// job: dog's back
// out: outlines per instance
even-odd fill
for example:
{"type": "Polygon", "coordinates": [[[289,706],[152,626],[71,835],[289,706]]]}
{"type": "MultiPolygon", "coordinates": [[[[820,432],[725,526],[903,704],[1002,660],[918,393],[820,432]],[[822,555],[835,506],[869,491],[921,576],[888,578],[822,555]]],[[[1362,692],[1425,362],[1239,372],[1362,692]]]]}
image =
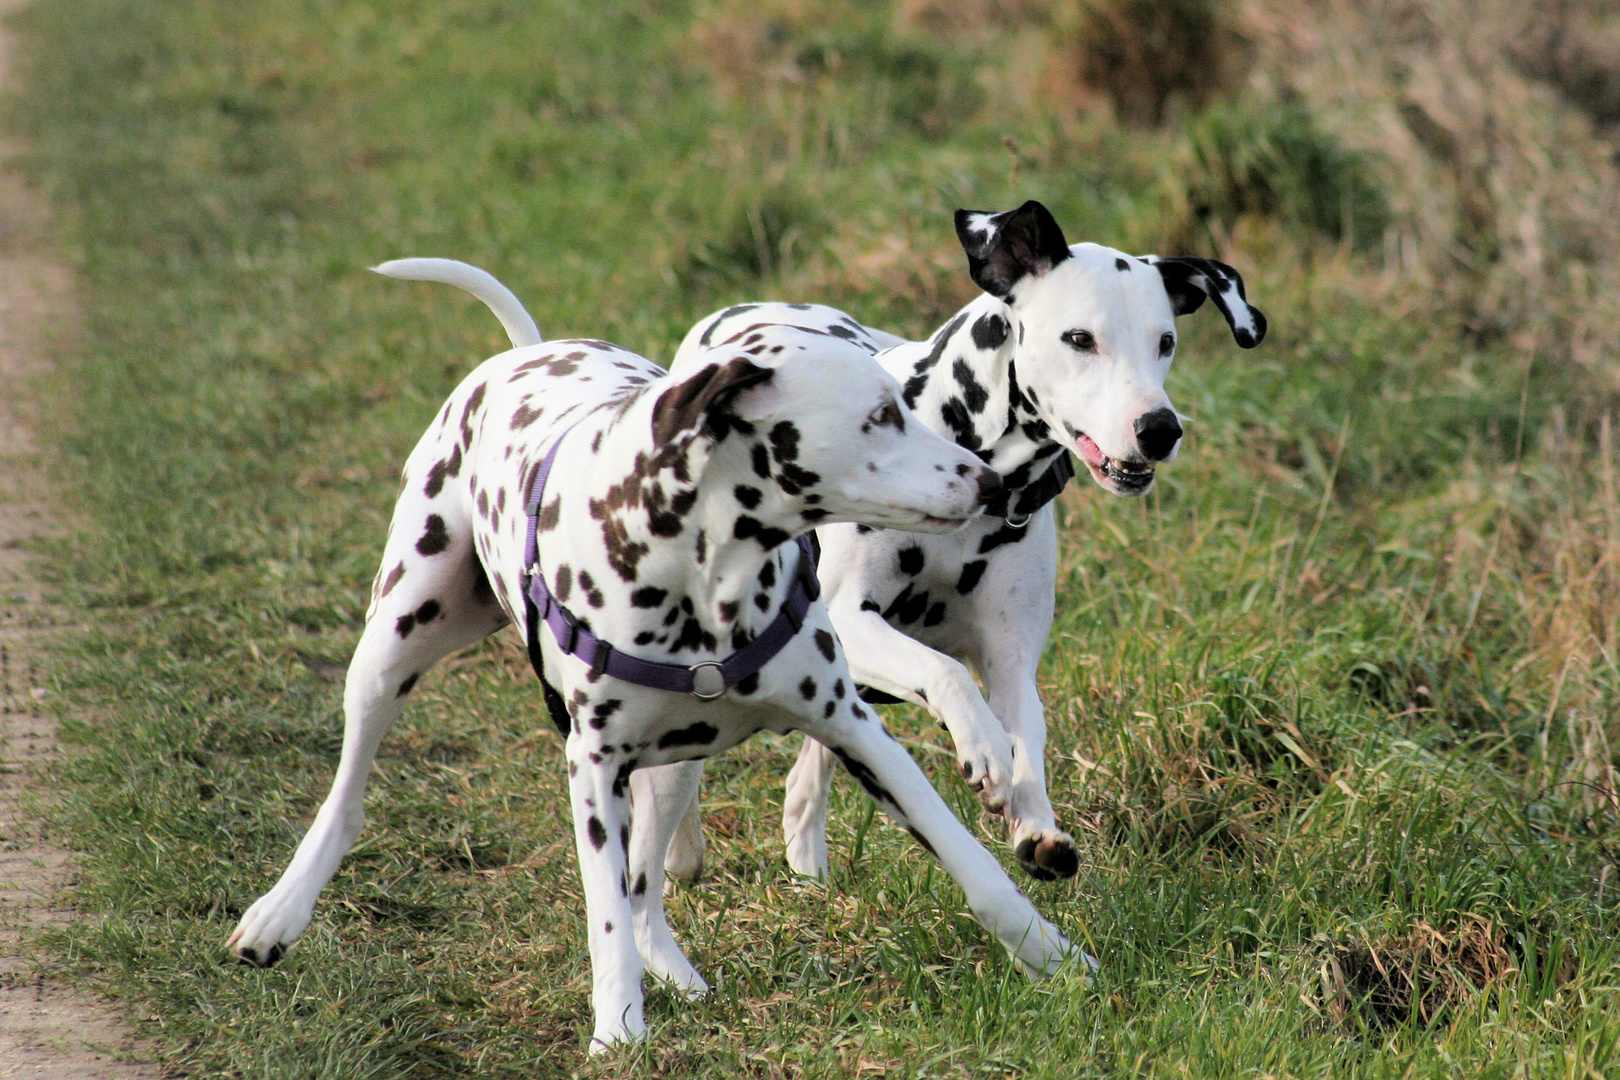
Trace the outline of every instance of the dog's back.
{"type": "Polygon", "coordinates": [[[452,393],[407,459],[395,523],[422,522],[413,542],[399,545],[398,558],[386,566],[373,593],[374,605],[391,579],[397,583],[415,559],[447,555],[468,562],[475,548],[481,567],[468,567],[471,577],[486,573],[506,617],[514,620],[521,609],[515,572],[506,572],[520,565],[525,518],[519,501],[507,493],[523,491],[546,447],[579,422],[595,415],[620,411],[667,373],[649,360],[602,341],[560,340],[508,350],[480,364],[452,393]]]}

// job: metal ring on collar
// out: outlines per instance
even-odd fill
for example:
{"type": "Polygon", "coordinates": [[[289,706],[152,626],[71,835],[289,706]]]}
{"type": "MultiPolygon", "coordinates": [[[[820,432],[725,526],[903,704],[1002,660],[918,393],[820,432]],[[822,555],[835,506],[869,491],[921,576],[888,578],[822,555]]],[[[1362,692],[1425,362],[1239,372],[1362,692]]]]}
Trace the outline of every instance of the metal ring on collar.
{"type": "Polygon", "coordinates": [[[723,695],[727,689],[721,663],[716,661],[704,661],[689,666],[694,678],[691,693],[695,698],[705,701],[713,700],[723,695]],[[712,677],[708,671],[699,669],[712,669],[712,677]]]}
{"type": "Polygon", "coordinates": [[[1026,514],[1021,516],[1009,516],[1003,520],[1005,524],[1009,528],[1020,529],[1026,527],[1032,518],[1034,514],[1026,514]]]}

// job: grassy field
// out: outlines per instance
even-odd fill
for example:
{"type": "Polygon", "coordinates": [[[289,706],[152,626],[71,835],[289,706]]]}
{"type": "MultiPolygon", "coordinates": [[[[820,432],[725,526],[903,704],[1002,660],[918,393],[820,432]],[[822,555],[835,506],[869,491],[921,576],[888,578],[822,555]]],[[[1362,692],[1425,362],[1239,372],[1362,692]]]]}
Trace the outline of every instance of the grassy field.
{"type": "MultiPolygon", "coordinates": [[[[61,772],[60,829],[82,854],[81,922],[49,943],[71,972],[122,1001],[173,1073],[192,1077],[699,1076],[1599,1077],[1620,1071],[1620,818],[1611,741],[1620,736],[1620,452],[1609,424],[1620,384],[1603,199],[1615,189],[1610,142],[1555,67],[1481,60],[1445,86],[1483,85],[1504,103],[1488,155],[1470,137],[1476,115],[1423,89],[1451,34],[1485,34],[1501,5],[1393,0],[1366,14],[1336,3],[1176,3],[1207,50],[1168,68],[1217,73],[1169,86],[1109,58],[1108,13],[1143,16],[1143,3],[668,3],[484,0],[235,3],[37,0],[23,17],[27,88],[7,116],[35,145],[30,168],[56,199],[80,285],[84,322],[55,387],[61,490],[90,525],[51,562],[58,594],[88,629],[60,645],[51,700],[83,754],[61,772]],[[783,865],[776,821],[792,742],[762,737],[711,765],[706,795],[710,874],[669,899],[675,931],[717,992],[695,1005],[652,992],[646,1044],[588,1061],[588,964],[559,747],[516,643],[492,640],[435,670],[384,747],[369,800],[371,827],[332,884],[301,947],[268,972],[229,965],[221,943],[243,908],[275,878],[326,789],[340,745],[340,689],[405,453],[461,374],[505,342],[488,312],[450,290],[390,283],[362,269],[390,256],[453,255],[492,269],[525,300],[547,336],[598,336],[665,359],[691,322],[723,302],[774,297],[837,303],[878,326],[921,336],[971,294],[948,217],[956,206],[1003,209],[1034,196],[1050,205],[1071,237],[1164,254],[1217,254],[1240,267],[1273,329],[1262,349],[1240,354],[1214,314],[1188,318],[1169,392],[1194,422],[1181,457],[1141,503],[1081,487],[1066,494],[1058,621],[1043,670],[1054,800],[1085,850],[1074,882],[1026,885],[1038,906],[1104,962],[1096,982],[1021,980],[909,837],[881,825],[854,784],[836,786],[828,885],[796,882],[783,865]],[[1338,51],[1299,56],[1276,43],[1321,23],[1338,51]],[[1406,66],[1408,90],[1353,59],[1356,46],[1406,66]]],[[[956,808],[1013,865],[922,716],[885,713],[956,808]]]]}

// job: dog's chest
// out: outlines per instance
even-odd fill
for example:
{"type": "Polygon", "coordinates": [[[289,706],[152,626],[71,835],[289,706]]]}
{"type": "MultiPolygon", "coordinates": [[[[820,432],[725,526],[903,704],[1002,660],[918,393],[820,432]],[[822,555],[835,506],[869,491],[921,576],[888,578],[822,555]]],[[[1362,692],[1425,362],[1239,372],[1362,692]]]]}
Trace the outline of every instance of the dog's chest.
{"type": "MultiPolygon", "coordinates": [[[[669,485],[670,463],[655,458],[643,398],[657,390],[665,372],[637,357],[579,343],[558,342],[505,354],[481,367],[453,394],[412,469],[418,473],[456,468],[444,491],[458,500],[472,528],[475,552],[510,619],[522,626],[529,509],[541,463],[562,440],[536,509],[537,562],[552,597],[603,641],[651,661],[684,665],[734,650],[739,644],[697,616],[693,597],[678,594],[671,561],[703,562],[705,541],[695,520],[655,537],[644,526],[649,514],[681,507],[669,485]]],[[[564,694],[564,704],[598,762],[651,764],[714,755],[764,728],[781,729],[783,717],[768,702],[791,689],[768,679],[753,679],[754,701],[721,703],[610,680],[561,678],[548,645],[547,676],[564,694]]],[[[750,587],[748,599],[771,607],[785,586],[787,564],[779,558],[770,561],[771,577],[750,587]]],[[[735,621],[757,633],[762,616],[750,608],[735,621]]]]}
{"type": "Polygon", "coordinates": [[[583,743],[593,764],[616,762],[638,768],[713,756],[735,746],[764,729],[784,734],[795,719],[764,701],[737,700],[732,694],[718,701],[701,701],[689,695],[679,695],[622,684],[587,698],[582,692],[569,704],[579,723],[583,743]]]}

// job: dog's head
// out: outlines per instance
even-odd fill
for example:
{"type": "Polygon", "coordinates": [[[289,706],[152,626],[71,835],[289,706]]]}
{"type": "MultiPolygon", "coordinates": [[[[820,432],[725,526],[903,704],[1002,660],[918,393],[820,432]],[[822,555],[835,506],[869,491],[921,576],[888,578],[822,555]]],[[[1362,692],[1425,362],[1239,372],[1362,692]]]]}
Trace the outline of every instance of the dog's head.
{"type": "Polygon", "coordinates": [[[1138,257],[1090,243],[1070,246],[1048,210],[1031,200],[1016,210],[994,213],[958,210],[955,224],[975,283],[1012,308],[1011,344],[1018,387],[1055,438],[1083,460],[1097,483],[1116,495],[1143,495],[1151,488],[1157,464],[1175,457],[1182,434],[1179,418],[1163,388],[1177,341],[1175,317],[1196,311],[1207,297],[1215,302],[1242,348],[1258,346],[1266,331],[1265,315],[1247,303],[1242,279],[1232,267],[1209,259],[1138,257]]]}
{"type": "Polygon", "coordinates": [[[917,420],[903,401],[901,385],[860,346],[817,329],[761,323],[714,344],[692,362],[682,380],[662,394],[654,410],[654,440],[667,445],[701,435],[736,465],[735,501],[753,519],[796,528],[830,522],[848,522],[926,532],[949,532],[973,516],[1000,490],[1000,477],[975,455],[935,433],[917,420]]]}

